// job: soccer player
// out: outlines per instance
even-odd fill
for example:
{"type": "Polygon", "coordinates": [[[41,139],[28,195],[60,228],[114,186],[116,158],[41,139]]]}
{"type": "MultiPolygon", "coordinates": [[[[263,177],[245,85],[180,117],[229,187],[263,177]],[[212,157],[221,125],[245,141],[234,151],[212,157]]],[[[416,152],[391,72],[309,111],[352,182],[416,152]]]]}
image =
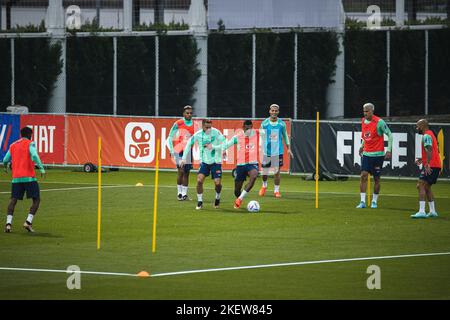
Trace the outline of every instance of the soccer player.
{"type": "Polygon", "coordinates": [[[237,134],[233,136],[230,140],[225,143],[224,150],[236,144],[237,146],[237,163],[234,193],[236,197],[234,208],[236,209],[240,208],[242,202],[247,193],[252,189],[258,176],[258,161],[257,157],[258,153],[258,136],[255,130],[253,130],[253,124],[251,120],[245,120],[243,124],[243,130],[238,130],[237,134]],[[241,193],[242,186],[248,175],[249,181],[245,186],[243,191],[241,193]]]}
{"type": "Polygon", "coordinates": [[[32,225],[33,219],[39,207],[40,201],[40,192],[38,183],[35,177],[35,164],[39,167],[42,177],[46,174],[37,152],[34,142],[31,141],[32,133],[32,129],[28,127],[21,128],[21,138],[12,144],[9,149],[3,160],[6,172],[8,163],[12,162],[12,188],[11,199],[7,211],[7,219],[5,227],[5,232],[10,234],[11,230],[14,210],[18,200],[23,200],[24,193],[27,192],[27,198],[32,198],[32,204],[27,219],[22,226],[29,232],[34,232],[32,225]]]}
{"type": "Polygon", "coordinates": [[[260,134],[263,145],[262,176],[262,186],[259,192],[259,196],[264,196],[267,188],[267,182],[269,169],[271,168],[275,169],[274,180],[274,195],[277,199],[281,197],[279,188],[281,179],[280,174],[280,169],[283,165],[283,140],[287,147],[289,155],[293,158],[293,154],[290,145],[285,122],[278,117],[280,107],[276,104],[272,104],[269,108],[270,117],[266,119],[261,123],[260,134]]]}
{"type": "Polygon", "coordinates": [[[411,215],[412,218],[418,218],[439,217],[435,209],[434,196],[431,189],[432,185],[436,183],[441,169],[441,161],[436,138],[433,132],[429,128],[428,120],[422,119],[416,123],[416,129],[419,134],[424,134],[421,142],[422,148],[422,159],[416,159],[416,165],[422,165],[422,167],[417,185],[419,196],[419,211],[415,214],[411,215]],[[429,210],[428,214],[425,213],[425,208],[426,200],[428,200],[429,210]]]}
{"type": "Polygon", "coordinates": [[[169,150],[172,157],[175,160],[177,168],[177,197],[179,201],[187,200],[188,196],[187,197],[190,170],[192,169],[192,155],[189,149],[186,153],[189,153],[191,161],[182,168],[180,165],[180,160],[182,159],[185,148],[187,142],[194,133],[194,126],[192,118],[193,113],[193,109],[189,104],[183,108],[183,118],[176,121],[173,125],[169,133],[168,142],[169,150]]]}
{"type": "Polygon", "coordinates": [[[366,193],[368,176],[369,172],[374,177],[374,191],[371,208],[377,208],[377,203],[380,190],[380,178],[384,160],[391,158],[393,136],[391,132],[384,120],[374,115],[375,106],[371,103],[367,103],[363,105],[363,110],[364,116],[361,123],[362,129],[362,143],[359,151],[360,157],[362,155],[360,185],[360,202],[356,208],[366,208],[366,193]],[[384,134],[388,136],[388,144],[387,151],[385,154],[384,143],[384,134]]]}
{"type": "Polygon", "coordinates": [[[197,198],[198,200],[196,209],[199,210],[203,208],[203,185],[205,178],[211,174],[211,177],[214,181],[216,194],[214,206],[217,209],[220,203],[220,198],[222,187],[221,181],[222,173],[222,143],[226,140],[218,129],[212,127],[212,121],[209,119],[202,119],[202,129],[197,131],[188,141],[180,164],[183,168],[187,163],[187,151],[191,149],[195,142],[197,142],[199,149],[201,162],[197,178],[197,198]]]}

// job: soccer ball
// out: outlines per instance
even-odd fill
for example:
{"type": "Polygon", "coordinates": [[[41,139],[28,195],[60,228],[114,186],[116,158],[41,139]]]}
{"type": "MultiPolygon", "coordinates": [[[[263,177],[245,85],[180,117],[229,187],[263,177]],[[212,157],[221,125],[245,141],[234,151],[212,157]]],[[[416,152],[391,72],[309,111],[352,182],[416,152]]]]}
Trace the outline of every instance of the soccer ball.
{"type": "Polygon", "coordinates": [[[260,205],[257,201],[253,200],[249,202],[247,206],[247,210],[252,213],[256,213],[260,211],[260,205]]]}

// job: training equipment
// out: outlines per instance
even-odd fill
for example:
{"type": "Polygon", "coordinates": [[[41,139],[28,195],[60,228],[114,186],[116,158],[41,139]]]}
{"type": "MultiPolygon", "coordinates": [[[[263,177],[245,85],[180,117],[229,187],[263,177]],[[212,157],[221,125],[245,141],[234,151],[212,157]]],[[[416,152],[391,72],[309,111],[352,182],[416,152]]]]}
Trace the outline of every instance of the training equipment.
{"type": "Polygon", "coordinates": [[[247,210],[252,213],[256,213],[260,211],[260,206],[259,202],[258,202],[254,200],[253,200],[249,202],[247,206],[247,210]]]}

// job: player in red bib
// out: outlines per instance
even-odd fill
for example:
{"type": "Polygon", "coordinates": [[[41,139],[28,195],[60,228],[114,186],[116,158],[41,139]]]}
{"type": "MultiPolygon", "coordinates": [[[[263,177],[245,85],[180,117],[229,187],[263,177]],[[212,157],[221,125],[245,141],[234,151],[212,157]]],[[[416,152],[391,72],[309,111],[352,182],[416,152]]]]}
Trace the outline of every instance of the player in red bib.
{"type": "Polygon", "coordinates": [[[176,121],[173,125],[169,133],[168,144],[171,155],[175,161],[178,170],[177,179],[177,197],[180,202],[188,199],[187,193],[188,191],[189,178],[190,170],[192,169],[192,155],[187,159],[191,159],[184,167],[180,167],[180,162],[183,156],[183,152],[191,152],[191,150],[185,150],[186,144],[190,137],[194,135],[194,125],[192,120],[193,110],[191,106],[188,105],[183,108],[183,118],[176,121]]]}
{"type": "Polygon", "coordinates": [[[366,203],[365,203],[368,175],[371,174],[374,179],[374,191],[371,208],[377,208],[378,197],[380,190],[380,178],[384,160],[391,158],[392,144],[393,139],[391,131],[382,119],[374,115],[374,105],[371,103],[366,103],[363,107],[364,117],[361,124],[362,128],[362,143],[359,152],[361,156],[361,170],[360,193],[361,199],[359,205],[355,208],[366,208],[366,203]],[[384,135],[388,135],[388,144],[387,151],[385,154],[384,145],[384,135]]]}
{"type": "Polygon", "coordinates": [[[417,133],[424,135],[421,142],[422,148],[422,159],[416,159],[416,164],[422,167],[417,185],[419,196],[419,211],[415,214],[410,216],[413,218],[420,218],[439,217],[435,209],[434,196],[431,189],[432,185],[436,183],[441,170],[442,164],[438,149],[437,140],[433,132],[429,128],[428,120],[422,119],[417,122],[416,127],[417,133]],[[428,200],[429,208],[429,214],[425,213],[426,200],[428,200]]]}
{"type": "Polygon", "coordinates": [[[45,176],[45,171],[38,155],[34,142],[31,141],[32,133],[32,129],[28,127],[21,128],[21,138],[12,144],[9,149],[3,160],[6,170],[9,162],[11,162],[12,174],[12,186],[11,199],[7,209],[7,219],[4,232],[9,233],[11,232],[14,210],[18,200],[22,200],[26,191],[27,198],[32,198],[32,204],[27,219],[22,226],[29,232],[33,232],[32,223],[34,217],[39,207],[40,201],[40,193],[39,186],[35,177],[35,164],[40,168],[41,176],[45,176]]]}

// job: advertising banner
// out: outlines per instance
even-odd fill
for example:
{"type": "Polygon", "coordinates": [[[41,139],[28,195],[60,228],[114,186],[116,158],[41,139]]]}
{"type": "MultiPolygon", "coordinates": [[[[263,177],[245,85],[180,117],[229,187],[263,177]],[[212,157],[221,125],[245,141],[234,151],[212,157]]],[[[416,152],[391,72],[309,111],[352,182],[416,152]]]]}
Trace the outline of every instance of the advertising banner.
{"type": "MultiPolygon", "coordinates": [[[[360,175],[361,158],[359,154],[359,149],[361,145],[361,122],[324,122],[320,123],[319,155],[320,171],[348,175],[360,175]]],[[[414,160],[422,156],[421,143],[422,136],[415,132],[415,123],[387,123],[393,135],[392,158],[384,162],[383,175],[392,176],[414,177],[418,175],[419,169],[414,160]]],[[[292,125],[292,145],[293,151],[296,156],[292,162],[291,172],[299,173],[311,173],[315,171],[315,160],[316,126],[315,122],[294,121],[292,125]]],[[[441,176],[450,177],[449,163],[450,141],[450,125],[431,125],[431,129],[435,134],[438,141],[440,154],[443,164],[443,168],[441,176]]],[[[386,135],[385,137],[385,149],[388,144],[386,135]]]]}
{"type": "Polygon", "coordinates": [[[20,138],[20,115],[0,114],[0,163],[8,151],[9,147],[12,143],[20,138]]]}
{"type": "Polygon", "coordinates": [[[41,160],[45,164],[64,164],[65,132],[65,115],[22,115],[20,122],[22,127],[29,126],[33,131],[33,135],[32,140],[34,141],[41,160]]]}

